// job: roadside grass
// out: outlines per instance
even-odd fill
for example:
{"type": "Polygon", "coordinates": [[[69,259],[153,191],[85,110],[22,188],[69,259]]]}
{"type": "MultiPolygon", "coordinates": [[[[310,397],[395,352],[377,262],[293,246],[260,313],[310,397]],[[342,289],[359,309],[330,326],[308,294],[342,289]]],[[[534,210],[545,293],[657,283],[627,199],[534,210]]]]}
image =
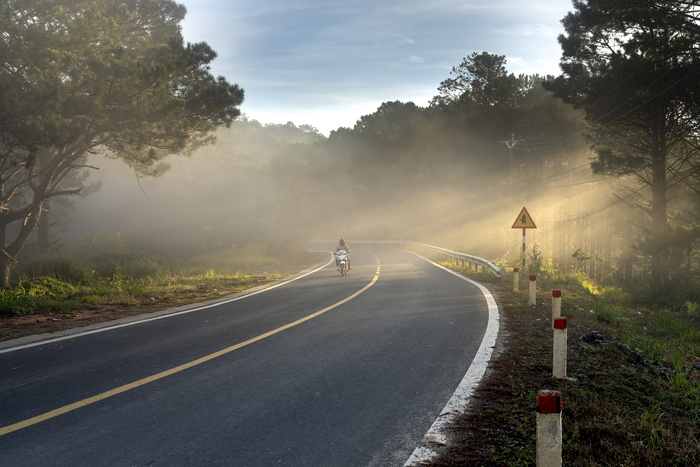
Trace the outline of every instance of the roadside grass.
{"type": "Polygon", "coordinates": [[[598,287],[581,275],[566,278],[556,274],[542,274],[537,281],[537,306],[528,306],[528,284],[521,282],[520,291],[514,293],[512,275],[501,281],[489,274],[479,273],[447,263],[442,264],[488,286],[494,294],[501,309],[501,336],[490,368],[471,401],[467,411],[452,428],[453,440],[439,459],[425,466],[534,466],[536,451],[536,398],[539,389],[561,390],[563,402],[563,465],[580,466],[614,465],[619,466],[700,466],[700,369],[700,305],[689,302],[677,310],[647,308],[635,304],[621,289],[598,287]],[[562,315],[568,318],[568,380],[552,378],[551,289],[562,289],[562,315]],[[598,330],[604,337],[604,343],[586,342],[580,337],[598,330]]]}
{"type": "MultiPolygon", "coordinates": [[[[219,254],[215,261],[202,262],[202,258],[194,258],[175,264],[148,268],[153,274],[143,275],[128,275],[122,272],[142,270],[136,267],[144,263],[143,258],[116,262],[111,257],[109,264],[109,275],[96,274],[93,266],[91,275],[82,271],[78,279],[73,280],[74,275],[66,274],[61,266],[67,263],[65,259],[55,259],[40,269],[41,275],[25,273],[20,275],[11,289],[0,291],[0,318],[50,312],[71,313],[79,310],[113,306],[136,307],[145,312],[212,299],[238,292],[280,279],[294,272],[302,270],[322,260],[319,253],[306,253],[284,258],[258,252],[245,251],[233,254],[219,254]]],[[[81,271],[89,269],[81,266],[81,271]]]]}

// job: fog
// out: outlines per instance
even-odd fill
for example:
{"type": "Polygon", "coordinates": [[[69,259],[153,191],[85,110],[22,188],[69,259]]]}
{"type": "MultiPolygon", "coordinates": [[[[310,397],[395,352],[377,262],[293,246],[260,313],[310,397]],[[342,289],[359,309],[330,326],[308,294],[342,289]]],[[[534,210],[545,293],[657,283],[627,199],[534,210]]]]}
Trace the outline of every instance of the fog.
{"type": "Polygon", "coordinates": [[[302,246],[304,241],[316,239],[379,240],[415,240],[516,265],[522,248],[522,230],[511,228],[522,207],[527,208],[538,228],[526,231],[528,251],[536,243],[545,256],[557,257],[566,264],[576,264],[572,254],[578,249],[591,257],[617,255],[629,247],[634,227],[628,216],[634,216],[613,193],[620,190],[618,182],[591,174],[591,157],[581,142],[559,147],[549,155],[509,149],[494,139],[486,155],[462,154],[464,144],[435,131],[432,139],[423,135],[421,143],[388,147],[356,129],[336,132],[327,139],[309,127],[266,125],[243,119],[228,129],[220,129],[217,144],[200,149],[191,156],[173,156],[167,160],[171,168],[160,177],[137,177],[130,168],[117,160],[96,156],[88,162],[100,169],[91,171],[87,184],[99,184],[99,189],[67,206],[62,217],[69,220],[56,228],[62,238],[69,242],[101,227],[122,233],[129,247],[173,257],[264,242],[302,246]]]}
{"type": "Polygon", "coordinates": [[[71,241],[79,239],[82,234],[103,227],[123,234],[129,247],[158,253],[189,254],[213,247],[229,247],[243,244],[279,234],[280,211],[284,196],[279,185],[272,180],[267,167],[279,148],[313,138],[295,127],[294,135],[284,135],[285,128],[277,126],[277,138],[270,138],[272,131],[257,136],[256,130],[262,130],[262,126],[256,122],[250,124],[238,122],[230,129],[221,129],[217,144],[201,149],[190,156],[172,156],[166,160],[170,168],[160,177],[140,177],[120,160],[94,155],[87,163],[100,169],[90,171],[86,185],[99,184],[99,190],[75,199],[73,205],[66,209],[70,221],[60,226],[63,237],[71,241]]]}

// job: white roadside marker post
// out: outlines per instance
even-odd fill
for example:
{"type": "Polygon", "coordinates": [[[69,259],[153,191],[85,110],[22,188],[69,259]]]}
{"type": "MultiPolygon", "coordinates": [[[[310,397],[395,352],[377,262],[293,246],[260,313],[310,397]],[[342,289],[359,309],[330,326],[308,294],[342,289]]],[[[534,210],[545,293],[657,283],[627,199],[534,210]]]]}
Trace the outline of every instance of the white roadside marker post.
{"type": "Polygon", "coordinates": [[[565,379],[567,375],[567,317],[559,317],[554,320],[553,339],[553,377],[560,379],[565,379]]]}
{"type": "Polygon", "coordinates": [[[552,293],[553,298],[552,303],[552,327],[554,324],[555,319],[561,317],[561,290],[553,290],[552,293]]]}
{"type": "Polygon", "coordinates": [[[561,392],[553,390],[539,390],[538,394],[537,417],[536,464],[539,467],[560,467],[562,464],[562,422],[561,418],[562,406],[561,392]]]}
{"type": "Polygon", "coordinates": [[[519,275],[520,269],[516,267],[516,268],[513,269],[513,291],[515,292],[519,291],[519,275]]]}
{"type": "Polygon", "coordinates": [[[536,305],[536,276],[532,274],[529,278],[529,305],[533,306],[536,305]]]}

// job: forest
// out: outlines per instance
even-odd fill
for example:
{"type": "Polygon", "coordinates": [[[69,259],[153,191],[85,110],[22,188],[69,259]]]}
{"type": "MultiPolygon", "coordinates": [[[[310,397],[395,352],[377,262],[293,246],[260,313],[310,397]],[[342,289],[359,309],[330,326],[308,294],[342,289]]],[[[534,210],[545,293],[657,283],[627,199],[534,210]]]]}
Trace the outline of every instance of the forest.
{"type": "MultiPolygon", "coordinates": [[[[561,76],[518,75],[508,73],[506,57],[483,51],[470,52],[436,87],[434,99],[424,108],[411,102],[386,101],[372,114],[360,116],[352,128],[338,128],[325,137],[307,123],[263,124],[242,115],[243,89],[208,74],[207,64],[216,54],[204,44],[190,44],[154,37],[171,27],[175,37],[179,12],[172,2],[152,2],[173,9],[162,15],[168,28],[135,31],[116,48],[95,51],[69,41],[40,54],[25,38],[39,36],[48,41],[53,32],[34,26],[13,1],[1,7],[0,30],[14,31],[0,38],[4,70],[0,78],[0,189],[4,284],[9,288],[14,265],[38,256],[64,251],[87,233],[103,229],[121,234],[131,248],[166,257],[210,253],[262,242],[284,248],[302,249],[310,240],[413,240],[480,256],[509,269],[521,265],[521,231],[511,227],[524,206],[538,227],[527,232],[526,264],[540,272],[555,270],[582,275],[597,283],[618,285],[645,300],[676,304],[700,298],[700,159],[698,141],[700,74],[698,7],[693,1],[575,1],[574,10],[563,19],[561,76]],[[118,77],[109,92],[74,71],[78,62],[97,77],[118,77]],[[130,49],[162,65],[148,68],[130,55],[130,49]],[[58,83],[45,75],[46,62],[65,80],[58,83]]],[[[99,32],[104,12],[73,16],[61,9],[66,26],[99,32]]],[[[131,22],[126,9],[113,14],[131,22]]]]}

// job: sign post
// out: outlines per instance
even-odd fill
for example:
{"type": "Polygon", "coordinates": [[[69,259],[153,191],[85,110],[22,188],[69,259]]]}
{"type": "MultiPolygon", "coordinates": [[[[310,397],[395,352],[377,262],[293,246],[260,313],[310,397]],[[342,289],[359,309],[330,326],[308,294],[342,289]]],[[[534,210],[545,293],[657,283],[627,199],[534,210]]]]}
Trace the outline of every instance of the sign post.
{"type": "Polygon", "coordinates": [[[525,271],[526,249],[526,229],[535,229],[537,228],[532,218],[525,207],[523,207],[515,221],[512,226],[513,229],[522,228],[522,243],[521,262],[522,270],[525,271]]]}

